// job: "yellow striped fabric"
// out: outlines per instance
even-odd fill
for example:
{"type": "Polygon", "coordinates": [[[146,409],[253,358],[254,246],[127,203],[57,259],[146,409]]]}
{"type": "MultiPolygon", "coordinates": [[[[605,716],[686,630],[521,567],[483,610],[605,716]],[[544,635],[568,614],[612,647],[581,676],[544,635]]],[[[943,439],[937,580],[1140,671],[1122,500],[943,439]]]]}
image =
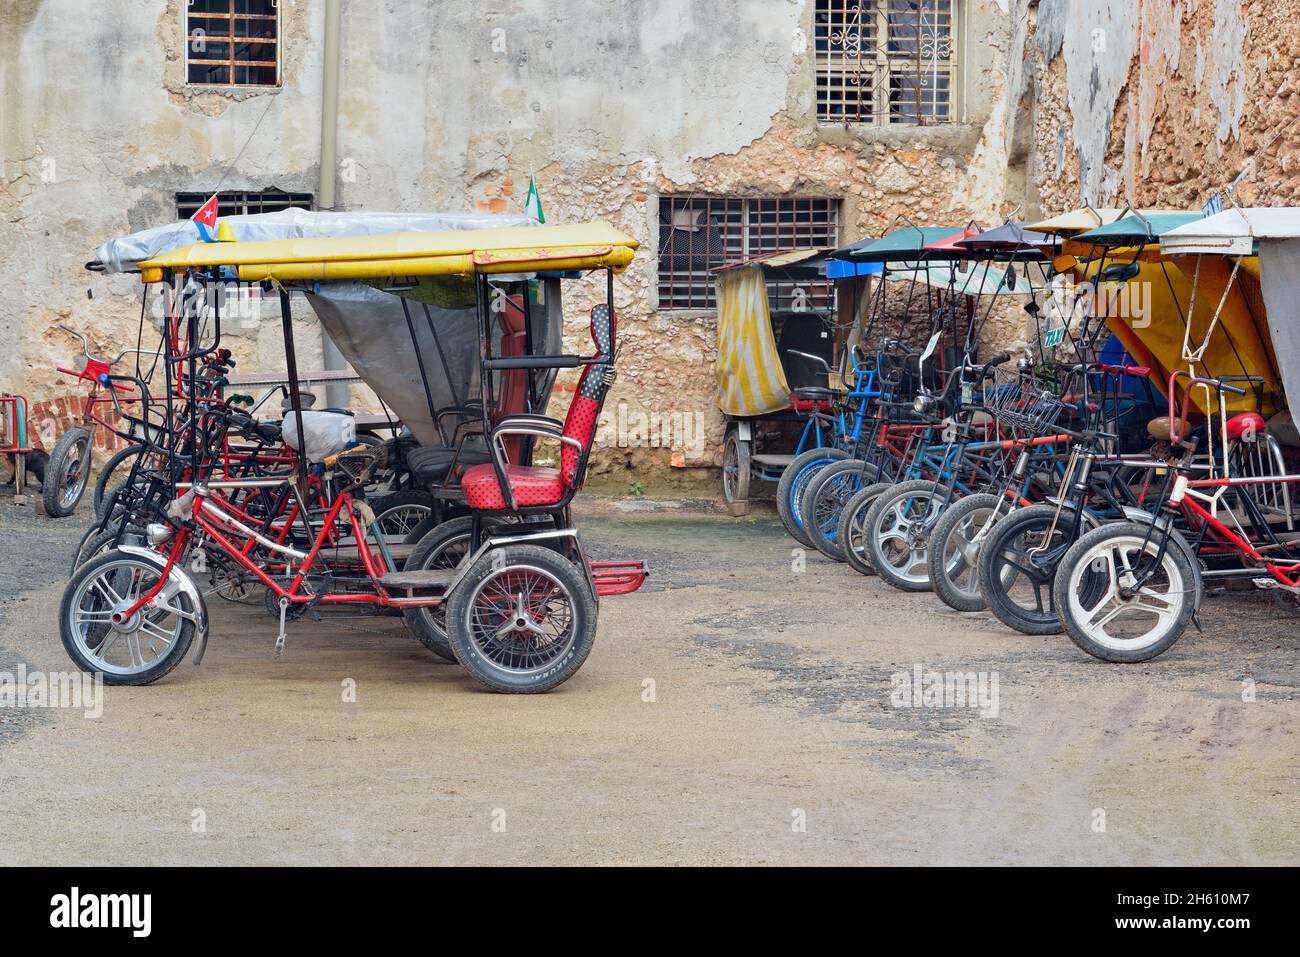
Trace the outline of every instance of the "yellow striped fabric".
{"type": "Polygon", "coordinates": [[[777,351],[770,320],[766,286],[763,271],[756,266],[728,269],[718,273],[716,283],[718,310],[717,356],[715,373],[719,389],[718,405],[724,414],[736,416],[755,416],[787,408],[789,404],[789,389],[777,351]]]}

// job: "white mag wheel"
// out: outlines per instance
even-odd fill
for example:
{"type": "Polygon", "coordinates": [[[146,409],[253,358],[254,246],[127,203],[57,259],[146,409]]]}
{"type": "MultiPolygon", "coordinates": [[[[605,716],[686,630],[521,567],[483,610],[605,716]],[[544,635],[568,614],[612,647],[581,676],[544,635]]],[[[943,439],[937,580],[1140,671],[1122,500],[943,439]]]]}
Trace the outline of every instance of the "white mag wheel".
{"type": "Polygon", "coordinates": [[[131,613],[130,608],[157,585],[163,572],[155,563],[114,549],[82,565],[65,590],[60,616],[61,638],[70,657],[84,671],[102,673],[107,684],[140,685],[150,683],[170,672],[183,658],[194,637],[199,614],[184,591],[164,586],[152,604],[131,613]]]}
{"type": "Polygon", "coordinates": [[[1116,523],[1092,531],[1075,543],[1063,558],[1054,583],[1055,603],[1069,637],[1082,649],[1095,657],[1114,662],[1138,662],[1156,657],[1178,640],[1196,608],[1196,579],[1185,551],[1172,541],[1166,542],[1162,552],[1162,535],[1135,523],[1116,523]]]}

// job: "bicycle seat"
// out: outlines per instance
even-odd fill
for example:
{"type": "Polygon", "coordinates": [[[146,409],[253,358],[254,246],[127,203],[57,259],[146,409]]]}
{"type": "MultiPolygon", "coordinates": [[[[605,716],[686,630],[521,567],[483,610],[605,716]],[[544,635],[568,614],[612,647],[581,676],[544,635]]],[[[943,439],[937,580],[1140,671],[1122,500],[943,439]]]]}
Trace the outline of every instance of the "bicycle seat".
{"type": "Polygon", "coordinates": [[[793,395],[799,398],[811,401],[832,401],[845,394],[828,388],[820,387],[799,387],[793,390],[793,395]]]}
{"type": "Polygon", "coordinates": [[[1231,416],[1227,421],[1225,427],[1228,440],[1241,440],[1244,436],[1247,441],[1253,441],[1256,436],[1262,434],[1266,431],[1266,423],[1262,416],[1254,412],[1244,412],[1231,416]]]}
{"type": "Polygon", "coordinates": [[[1169,441],[1171,437],[1170,424],[1169,416],[1161,416],[1152,419],[1148,422],[1147,429],[1148,435],[1152,438],[1158,441],[1169,441]]]}
{"type": "MultiPolygon", "coordinates": [[[[417,484],[425,485],[439,483],[445,479],[456,456],[453,448],[437,446],[428,447],[422,446],[408,450],[405,456],[407,467],[417,484]]],[[[462,447],[457,463],[463,465],[473,465],[486,463],[491,461],[490,453],[484,448],[475,446],[462,447]]]]}

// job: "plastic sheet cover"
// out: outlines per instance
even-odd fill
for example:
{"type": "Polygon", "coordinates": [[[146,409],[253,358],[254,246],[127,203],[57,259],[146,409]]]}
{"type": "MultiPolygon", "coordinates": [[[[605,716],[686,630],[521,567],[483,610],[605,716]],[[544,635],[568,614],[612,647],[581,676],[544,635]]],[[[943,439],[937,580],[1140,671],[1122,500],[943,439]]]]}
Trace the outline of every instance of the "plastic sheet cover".
{"type": "MultiPolygon", "coordinates": [[[[218,222],[230,225],[237,241],[269,240],[366,235],[404,231],[432,232],[537,225],[528,215],[476,214],[470,213],[336,212],[289,209],[277,212],[246,215],[222,216],[218,222]]],[[[110,273],[133,269],[138,263],[202,240],[195,222],[184,220],[144,230],[106,242],[96,252],[96,260],[110,273]]]]}

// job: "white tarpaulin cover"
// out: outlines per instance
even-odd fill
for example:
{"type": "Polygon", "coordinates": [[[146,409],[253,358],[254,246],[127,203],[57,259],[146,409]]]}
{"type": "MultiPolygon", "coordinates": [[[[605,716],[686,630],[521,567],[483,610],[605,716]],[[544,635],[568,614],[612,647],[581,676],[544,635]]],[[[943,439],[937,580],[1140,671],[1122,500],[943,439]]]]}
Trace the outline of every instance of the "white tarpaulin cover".
{"type": "MultiPolygon", "coordinates": [[[[288,209],[279,212],[219,217],[219,222],[230,226],[237,241],[271,240],[366,235],[406,231],[429,232],[537,225],[528,215],[409,212],[337,212],[288,209]]],[[[109,273],[131,270],[138,263],[202,240],[196,224],[188,219],[144,230],[106,242],[96,252],[96,258],[109,273]]]]}
{"type": "Polygon", "coordinates": [[[1258,252],[1260,285],[1266,308],[1269,335],[1289,401],[1300,396],[1300,325],[1297,314],[1300,303],[1300,207],[1253,207],[1231,209],[1172,230],[1161,238],[1161,252],[1170,256],[1207,254],[1250,257],[1258,252]]]}
{"type": "Polygon", "coordinates": [[[1166,255],[1211,254],[1249,256],[1253,254],[1255,241],[1300,238],[1300,208],[1288,207],[1256,207],[1252,208],[1234,208],[1171,230],[1160,238],[1161,251],[1166,255]]]}

